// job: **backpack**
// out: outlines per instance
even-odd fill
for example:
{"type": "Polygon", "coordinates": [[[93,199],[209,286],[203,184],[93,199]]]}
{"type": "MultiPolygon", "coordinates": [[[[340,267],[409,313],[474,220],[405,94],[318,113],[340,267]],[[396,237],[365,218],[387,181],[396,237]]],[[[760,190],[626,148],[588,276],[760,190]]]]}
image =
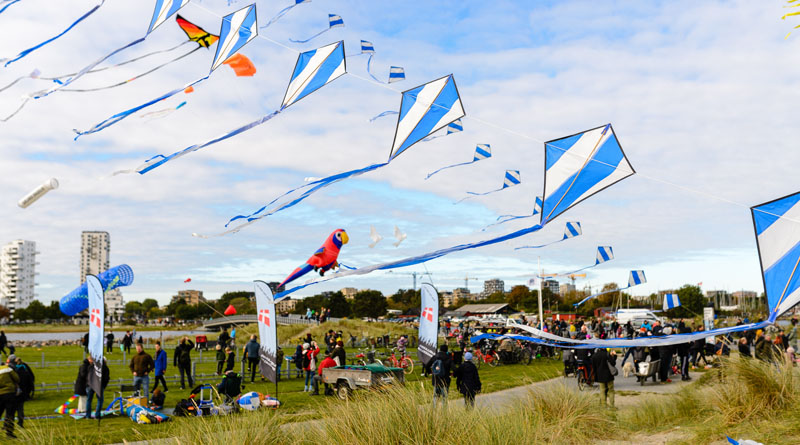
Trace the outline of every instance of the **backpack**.
{"type": "Polygon", "coordinates": [[[26,364],[23,364],[16,367],[15,370],[20,378],[19,387],[21,394],[25,396],[26,399],[31,399],[33,396],[35,378],[33,373],[30,367],[26,364]]]}
{"type": "Polygon", "coordinates": [[[431,369],[432,371],[432,375],[435,377],[446,377],[443,363],[441,359],[438,359],[433,362],[431,369]]]}
{"type": "Polygon", "coordinates": [[[173,413],[173,416],[183,417],[188,416],[197,416],[197,410],[194,404],[190,401],[186,399],[182,399],[177,403],[173,413]]]}
{"type": "Polygon", "coordinates": [[[303,369],[310,368],[311,362],[311,361],[308,354],[306,353],[304,353],[302,359],[302,367],[303,369]]]}

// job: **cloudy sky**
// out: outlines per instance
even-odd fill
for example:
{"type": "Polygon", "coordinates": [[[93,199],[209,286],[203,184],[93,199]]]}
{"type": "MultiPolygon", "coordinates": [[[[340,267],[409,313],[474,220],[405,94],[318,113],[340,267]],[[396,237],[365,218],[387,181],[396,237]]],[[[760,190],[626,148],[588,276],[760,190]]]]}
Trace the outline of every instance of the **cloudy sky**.
{"type": "MultiPolygon", "coordinates": [[[[252,280],[280,281],[311,254],[336,227],[346,228],[351,239],[339,258],[354,267],[388,261],[504,233],[538,222],[526,219],[480,232],[500,214],[528,214],[543,182],[543,142],[611,122],[628,157],[638,174],[585,201],[534,235],[490,247],[450,255],[425,265],[440,289],[462,286],[467,273],[473,291],[489,278],[503,278],[508,286],[528,281],[540,256],[545,272],[566,271],[593,264],[596,245],[613,245],[617,259],[593,270],[579,286],[626,281],[630,269],[645,269],[650,283],[633,289],[635,295],[702,281],[705,289],[763,290],[749,207],[797,191],[798,139],[794,133],[800,71],[800,35],[783,40],[793,23],[781,21],[783,1],[494,1],[359,1],[316,0],[299,5],[242,50],[257,66],[256,76],[238,78],[223,66],[191,94],[180,94],[148,110],[167,109],[186,100],[187,106],[158,120],[135,115],[108,129],[73,142],[73,129],[86,129],[111,115],[207,74],[215,49],[198,51],[179,62],[123,87],[91,93],[59,92],[28,104],[17,116],[0,126],[0,243],[20,238],[38,242],[38,299],[57,300],[78,284],[81,230],[110,231],[113,265],[127,263],[134,269],[137,281],[123,292],[127,299],[154,297],[165,303],[189,279],[211,299],[228,290],[252,289],[252,280]],[[450,73],[455,76],[467,115],[463,132],[416,145],[383,169],[327,188],[297,206],[226,237],[199,240],[190,234],[219,232],[231,216],[251,212],[312,176],[324,176],[386,160],[392,142],[397,118],[368,119],[382,111],[398,109],[402,91],[450,73]],[[212,138],[278,108],[299,52],[345,39],[348,73],[256,129],[170,163],[146,175],[108,176],[112,171],[135,167],[156,153],[166,154],[212,138]],[[361,39],[373,41],[377,52],[372,65],[378,78],[387,78],[390,64],[405,67],[407,80],[386,86],[370,81],[358,45],[361,39]],[[491,143],[494,158],[475,165],[448,170],[426,181],[426,174],[444,165],[470,160],[476,143],[491,143]],[[560,239],[565,221],[581,221],[584,236],[543,249],[514,251],[514,247],[560,239]],[[61,187],[23,211],[16,200],[49,177],[58,177],[61,187]],[[487,191],[501,186],[504,169],[520,169],[522,185],[455,205],[468,191],[487,191]],[[342,15],[345,24],[303,45],[289,43],[327,28],[327,13],[342,15]],[[395,224],[409,235],[398,249],[389,242],[395,224]],[[371,224],[386,238],[373,249],[368,248],[371,224]]],[[[69,73],[145,34],[152,12],[152,1],[113,0],[55,42],[0,71],[0,85],[37,69],[47,76],[69,73]]],[[[1,14],[0,58],[9,56],[58,33],[98,0],[24,0],[1,14]]],[[[300,292],[301,296],[348,286],[389,291],[411,286],[410,272],[426,272],[422,266],[327,282],[300,292]]],[[[87,89],[127,79],[191,48],[188,44],[178,50],[82,78],[73,86],[87,89]]],[[[192,0],[180,14],[216,34],[222,16],[247,4],[243,1],[192,0]]],[[[112,63],[176,45],[186,38],[171,20],[138,45],[111,59],[112,63]]],[[[24,94],[47,87],[47,81],[26,79],[0,94],[0,116],[13,112],[24,94]]],[[[264,23],[288,2],[258,2],[259,22],[264,23]]]]}

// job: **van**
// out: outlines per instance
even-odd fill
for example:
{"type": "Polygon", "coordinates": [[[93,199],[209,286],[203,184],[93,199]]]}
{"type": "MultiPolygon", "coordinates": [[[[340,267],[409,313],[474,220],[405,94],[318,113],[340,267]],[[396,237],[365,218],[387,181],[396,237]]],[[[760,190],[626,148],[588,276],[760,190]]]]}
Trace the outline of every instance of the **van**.
{"type": "Polygon", "coordinates": [[[651,325],[655,321],[663,321],[663,319],[650,310],[651,309],[619,309],[616,314],[616,319],[619,324],[625,324],[630,320],[636,329],[641,326],[645,321],[649,321],[651,325]]]}

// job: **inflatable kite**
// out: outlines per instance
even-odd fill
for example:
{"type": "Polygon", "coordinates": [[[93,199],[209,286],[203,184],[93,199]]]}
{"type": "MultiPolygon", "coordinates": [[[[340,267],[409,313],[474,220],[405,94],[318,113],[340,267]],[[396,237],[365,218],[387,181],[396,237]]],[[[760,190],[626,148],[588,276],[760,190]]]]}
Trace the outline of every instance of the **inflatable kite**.
{"type": "Polygon", "coordinates": [[[237,313],[236,308],[232,305],[230,305],[225,309],[224,314],[224,315],[229,316],[235,315],[237,313]]]}
{"type": "Polygon", "coordinates": [[[22,208],[26,208],[35,202],[43,196],[50,191],[58,188],[59,184],[56,178],[52,178],[47,180],[18,201],[18,206],[22,208]]]}
{"type": "Polygon", "coordinates": [[[69,399],[53,411],[58,414],[62,414],[71,415],[76,414],[79,412],[77,408],[68,408],[70,404],[79,398],[78,394],[69,397],[69,399]]]}
{"type": "Polygon", "coordinates": [[[307,260],[306,264],[295,269],[278,287],[281,287],[313,270],[319,272],[320,276],[324,276],[325,272],[333,268],[338,268],[339,265],[337,260],[341,247],[349,241],[347,233],[342,229],[337,229],[329,236],[323,245],[307,260]]]}
{"type": "Polygon", "coordinates": [[[337,15],[333,14],[328,14],[329,18],[329,28],[323,30],[306,39],[302,40],[298,40],[290,39],[289,40],[294,43],[306,43],[310,41],[331,29],[339,27],[344,27],[344,23],[341,17],[337,15]]]}
{"type": "MultiPolygon", "coordinates": [[[[130,266],[126,264],[121,265],[107,270],[97,276],[103,288],[104,293],[119,287],[128,286],[134,282],[134,273],[130,266]]],[[[65,296],[60,301],[60,308],[63,313],[68,316],[73,316],[87,309],[88,307],[88,298],[87,283],[84,283],[65,296]]]]}
{"type": "Polygon", "coordinates": [[[383,238],[377,231],[374,226],[370,226],[370,237],[372,241],[369,245],[370,248],[374,248],[383,238]]]}

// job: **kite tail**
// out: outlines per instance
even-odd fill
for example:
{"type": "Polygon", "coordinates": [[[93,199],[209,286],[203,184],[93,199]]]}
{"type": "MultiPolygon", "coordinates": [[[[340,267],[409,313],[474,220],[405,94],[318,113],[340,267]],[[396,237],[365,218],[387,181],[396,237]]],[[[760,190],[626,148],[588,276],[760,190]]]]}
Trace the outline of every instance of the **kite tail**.
{"type": "Polygon", "coordinates": [[[458,245],[416,256],[403,259],[391,262],[362,267],[354,270],[344,270],[328,276],[319,278],[306,283],[284,291],[275,296],[276,301],[296,291],[315,284],[344,276],[359,275],[365,275],[378,270],[388,270],[420,264],[452,253],[499,243],[513,239],[532,233],[536,232],[542,228],[542,225],[536,225],[527,228],[521,229],[511,233],[486,240],[478,242],[458,245]]]}
{"type": "Polygon", "coordinates": [[[387,111],[385,111],[369,119],[370,123],[382,117],[389,115],[399,114],[399,112],[391,110],[387,111]]]}
{"type": "Polygon", "coordinates": [[[208,78],[208,74],[207,76],[173,90],[157,98],[140,105],[116,114],[97,124],[88,130],[84,131],[80,131],[76,129],[72,130],[78,135],[73,139],[77,140],[81,136],[98,132],[113,125],[134,113],[170,97],[208,78]]]}
{"type": "Polygon", "coordinates": [[[117,49],[93,62],[82,69],[74,76],[63,82],[59,82],[59,85],[50,89],[37,92],[30,95],[35,99],[39,99],[59,90],[75,81],[109,58],[126,49],[136,45],[144,41],[146,37],[142,37],[124,46],[117,49]]]}
{"type": "Polygon", "coordinates": [[[16,3],[20,1],[21,0],[11,0],[10,3],[7,4],[0,9],[0,14],[2,14],[7,8],[16,3]]]}
{"type": "Polygon", "coordinates": [[[18,112],[22,110],[22,109],[31,99],[28,97],[29,98],[25,98],[18,108],[13,112],[9,115],[4,118],[0,119],[0,121],[5,122],[6,122],[15,116],[18,112]]]}
{"type": "MultiPolygon", "coordinates": [[[[584,303],[589,300],[605,294],[611,293],[628,289],[632,286],[625,286],[627,287],[619,288],[615,289],[601,292],[587,297],[577,303],[573,304],[574,307],[580,306],[584,303]]],[[[581,270],[588,269],[586,268],[582,269],[579,270],[581,270]]]]}
{"type": "Polygon", "coordinates": [[[515,248],[514,250],[528,249],[533,249],[546,247],[559,242],[564,241],[566,238],[548,243],[541,245],[522,246],[520,247],[515,248]]]}
{"type": "Polygon", "coordinates": [[[533,215],[514,216],[512,215],[503,215],[499,217],[498,218],[498,222],[488,225],[482,229],[480,231],[484,231],[490,227],[503,224],[509,222],[513,220],[528,218],[535,216],[535,214],[533,215]],[[499,220],[504,217],[508,218],[507,219],[500,221],[499,220]]]}
{"type": "Polygon", "coordinates": [[[268,27],[272,24],[276,22],[284,15],[289,11],[294,8],[298,4],[293,4],[285,8],[280,11],[263,26],[262,25],[261,29],[264,29],[268,27]]]}
{"type": "Polygon", "coordinates": [[[0,92],[4,91],[17,83],[21,80],[23,79],[32,77],[30,74],[29,75],[21,76],[17,78],[5,86],[1,88],[0,87],[0,92]]]}
{"type": "Polygon", "coordinates": [[[127,80],[114,84],[101,87],[81,89],[72,89],[66,88],[61,91],[67,92],[91,92],[109,89],[121,86],[143,77],[164,67],[180,60],[190,55],[198,50],[202,49],[201,45],[179,56],[161,64],[143,73],[137,75],[127,80]]]}
{"type": "Polygon", "coordinates": [[[431,173],[426,176],[425,180],[429,179],[430,177],[443,170],[455,167],[467,165],[468,165],[473,163],[477,161],[469,161],[471,162],[467,162],[455,164],[443,167],[431,173]]]}
{"type": "Polygon", "coordinates": [[[371,71],[371,62],[373,58],[374,54],[375,53],[371,54],[370,55],[367,62],[367,71],[370,76],[376,81],[380,83],[385,83],[375,77],[371,71]]]}
{"type": "Polygon", "coordinates": [[[204,143],[191,146],[167,156],[159,154],[149,159],[135,169],[115,172],[114,175],[121,173],[130,173],[135,172],[142,175],[168,162],[222,141],[237,135],[268,121],[279,114],[283,109],[279,109],[252,122],[204,143]]]}
{"type": "Polygon", "coordinates": [[[305,40],[299,40],[289,39],[290,42],[295,43],[306,43],[312,40],[326,32],[332,28],[330,27],[328,28],[323,30],[305,40]]]}
{"type": "MultiPolygon", "coordinates": [[[[12,63],[17,61],[34,51],[44,46],[61,37],[82,21],[91,15],[104,4],[105,0],[100,0],[102,1],[74,22],[67,28],[59,34],[32,47],[22,51],[11,59],[2,59],[6,62],[4,66],[6,67],[12,63]]],[[[4,6],[3,11],[9,6],[11,4],[4,6]]]]}
{"type": "Polygon", "coordinates": [[[146,113],[140,116],[140,118],[147,118],[147,121],[163,118],[186,105],[187,101],[182,101],[178,106],[146,113]]]}

